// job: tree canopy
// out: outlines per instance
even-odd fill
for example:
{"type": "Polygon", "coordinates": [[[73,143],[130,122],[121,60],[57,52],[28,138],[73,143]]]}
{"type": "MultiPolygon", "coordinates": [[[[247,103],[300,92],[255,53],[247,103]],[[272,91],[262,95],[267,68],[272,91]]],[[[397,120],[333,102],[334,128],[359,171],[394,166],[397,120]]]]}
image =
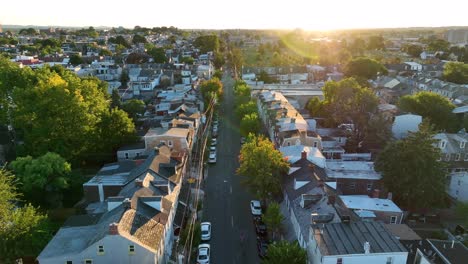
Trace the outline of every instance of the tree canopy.
{"type": "Polygon", "coordinates": [[[223,93],[223,85],[221,81],[217,78],[215,77],[210,80],[203,81],[200,86],[200,90],[206,104],[208,104],[214,96],[219,100],[221,97],[223,93]]]}
{"type": "Polygon", "coordinates": [[[167,62],[167,57],[166,59],[165,51],[163,48],[153,47],[147,51],[148,55],[149,55],[153,58],[155,63],[163,63],[167,62]]]}
{"type": "Polygon", "coordinates": [[[260,120],[258,115],[257,112],[252,112],[254,113],[249,113],[244,115],[241,120],[240,123],[240,134],[243,136],[247,136],[251,133],[255,133],[253,134],[259,133],[261,126],[260,120]]]}
{"type": "Polygon", "coordinates": [[[282,156],[281,152],[275,149],[273,144],[266,138],[262,136],[256,136],[251,134],[246,142],[241,149],[239,158],[240,166],[237,171],[237,174],[244,176],[245,183],[257,197],[264,200],[269,199],[281,192],[281,177],[286,174],[289,168],[289,164],[282,156]],[[257,165],[262,164],[262,166],[257,165]]]}
{"type": "Polygon", "coordinates": [[[25,256],[34,256],[38,254],[40,250],[44,247],[51,238],[51,234],[44,229],[44,225],[47,223],[46,216],[29,204],[21,205],[20,195],[17,191],[15,177],[9,172],[0,168],[0,262],[5,263],[14,263],[15,259],[25,256]]]}
{"type": "Polygon", "coordinates": [[[283,240],[283,241],[273,243],[268,246],[267,250],[266,259],[262,260],[262,264],[282,264],[286,263],[291,264],[302,264],[307,263],[307,254],[306,250],[301,247],[296,241],[291,243],[283,240]]]}
{"type": "Polygon", "coordinates": [[[217,52],[219,49],[220,44],[219,39],[217,35],[211,34],[213,35],[204,35],[197,37],[193,43],[195,47],[199,48],[201,53],[206,53],[210,51],[217,52]]]}
{"type": "Polygon", "coordinates": [[[266,211],[263,216],[263,220],[272,232],[272,238],[275,239],[277,234],[279,233],[281,228],[282,222],[284,218],[281,212],[279,203],[273,202],[271,203],[270,203],[266,211]]]}
{"type": "Polygon", "coordinates": [[[371,79],[375,79],[378,73],[383,75],[387,74],[388,70],[382,64],[375,60],[369,58],[363,57],[359,57],[351,60],[348,64],[346,68],[345,72],[348,77],[360,77],[366,79],[366,80],[371,79]]]}
{"type": "Polygon", "coordinates": [[[379,154],[375,163],[376,170],[382,173],[385,186],[388,190],[394,194],[395,201],[402,206],[411,209],[415,209],[432,208],[444,205],[444,201],[446,196],[445,189],[445,185],[446,173],[444,164],[440,160],[441,154],[438,148],[434,146],[437,142],[434,139],[428,123],[423,122],[418,132],[411,133],[405,138],[388,144],[384,150],[379,154]]]}
{"type": "MultiPolygon", "coordinates": [[[[115,148],[119,146],[103,146],[103,142],[99,141],[107,128],[102,126],[104,120],[111,115],[109,97],[107,93],[107,84],[95,78],[81,78],[61,67],[46,67],[32,71],[28,68],[21,69],[16,65],[0,60],[0,64],[6,64],[6,67],[0,67],[0,75],[7,78],[0,80],[0,91],[4,92],[0,98],[5,106],[4,111],[10,109],[14,128],[21,136],[24,143],[18,149],[20,156],[32,155],[36,157],[49,152],[55,152],[68,161],[79,162],[86,160],[93,160],[97,161],[96,156],[103,155],[104,153],[97,153],[98,149],[107,148],[115,148]],[[4,97],[11,96],[9,101],[4,97]]],[[[109,134],[112,138],[134,133],[133,124],[125,113],[113,116],[121,118],[118,123],[127,124],[118,131],[113,131],[109,134]]],[[[104,154],[108,157],[109,153],[104,154]]]]}
{"type": "Polygon", "coordinates": [[[135,122],[138,118],[138,117],[143,115],[145,111],[145,104],[142,100],[136,99],[133,99],[126,101],[121,105],[121,109],[125,111],[134,121],[135,122]]]}
{"type": "Polygon", "coordinates": [[[21,189],[27,200],[37,206],[44,206],[50,208],[58,207],[61,205],[62,197],[62,191],[69,186],[71,169],[71,165],[56,153],[49,152],[35,159],[31,156],[19,157],[9,165],[15,173],[20,183],[21,189]]]}
{"type": "MultiPolygon", "coordinates": [[[[377,111],[378,99],[371,89],[365,87],[361,87],[352,77],[338,82],[327,82],[322,89],[324,93],[325,100],[321,102],[322,106],[318,105],[313,107],[319,112],[322,111],[321,106],[324,110],[325,117],[329,118],[334,126],[344,123],[353,123],[352,136],[354,144],[353,148],[357,148],[357,147],[361,141],[365,140],[368,132],[368,124],[370,119],[377,111]]],[[[314,102],[316,105],[318,102],[314,102]]]]}
{"type": "Polygon", "coordinates": [[[447,81],[459,84],[467,84],[468,82],[468,64],[466,64],[462,62],[448,62],[444,65],[443,78],[447,81]]]}
{"type": "Polygon", "coordinates": [[[142,35],[138,34],[135,34],[132,39],[132,41],[134,44],[143,43],[147,43],[147,42],[146,38],[142,35]]]}
{"type": "Polygon", "coordinates": [[[424,119],[429,119],[430,123],[434,125],[436,130],[448,130],[454,132],[457,128],[456,120],[455,115],[451,112],[455,108],[454,104],[444,97],[438,94],[430,92],[423,91],[416,94],[411,95],[407,95],[400,98],[398,102],[398,106],[402,111],[409,112],[415,114],[421,115],[424,119]]]}

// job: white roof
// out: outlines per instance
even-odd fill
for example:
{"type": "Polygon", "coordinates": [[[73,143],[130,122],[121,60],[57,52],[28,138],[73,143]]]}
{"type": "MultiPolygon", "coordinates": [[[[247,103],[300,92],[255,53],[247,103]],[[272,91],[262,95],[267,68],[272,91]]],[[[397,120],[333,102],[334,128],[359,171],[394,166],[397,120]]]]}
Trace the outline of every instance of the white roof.
{"type": "Polygon", "coordinates": [[[314,164],[322,168],[326,167],[325,166],[326,160],[324,156],[322,154],[319,149],[312,147],[300,145],[292,145],[294,146],[290,146],[280,147],[279,149],[283,155],[283,157],[287,157],[288,161],[288,162],[293,163],[301,159],[301,154],[304,150],[307,154],[307,159],[314,164]]]}
{"type": "Polygon", "coordinates": [[[459,113],[464,113],[468,112],[468,106],[460,106],[462,107],[458,107],[452,110],[452,113],[458,114],[459,113]]]}
{"type": "Polygon", "coordinates": [[[361,179],[366,179],[377,180],[381,179],[381,174],[375,171],[373,162],[361,161],[326,161],[326,173],[329,178],[338,178],[361,179]]]}
{"type": "Polygon", "coordinates": [[[422,123],[422,116],[418,115],[410,114],[404,114],[406,115],[402,115],[396,116],[394,122],[392,126],[392,131],[394,135],[397,139],[400,139],[404,137],[411,131],[411,132],[415,132],[419,130],[419,124],[422,123]]]}
{"type": "Polygon", "coordinates": [[[375,211],[396,212],[402,212],[400,208],[392,201],[387,199],[371,198],[366,195],[339,195],[340,199],[342,200],[346,207],[350,209],[367,210],[375,211]]]}
{"type": "Polygon", "coordinates": [[[335,182],[325,182],[326,185],[335,190],[336,190],[337,186],[337,183],[335,182]]]}
{"type": "Polygon", "coordinates": [[[375,218],[376,216],[374,212],[366,210],[354,210],[355,213],[361,218],[375,218]]]}

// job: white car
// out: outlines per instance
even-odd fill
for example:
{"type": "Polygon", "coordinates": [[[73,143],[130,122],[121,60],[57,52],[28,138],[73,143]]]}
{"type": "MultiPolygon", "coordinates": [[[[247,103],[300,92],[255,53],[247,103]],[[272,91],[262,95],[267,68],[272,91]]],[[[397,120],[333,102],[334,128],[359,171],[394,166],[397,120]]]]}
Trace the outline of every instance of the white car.
{"type": "Polygon", "coordinates": [[[210,152],[209,157],[208,163],[216,163],[216,152],[210,152]]]}
{"type": "Polygon", "coordinates": [[[207,241],[211,239],[211,223],[209,222],[202,222],[201,225],[201,240],[203,241],[207,241]]]}
{"type": "Polygon", "coordinates": [[[216,152],[216,146],[210,146],[210,152],[216,152]]]}
{"type": "Polygon", "coordinates": [[[252,215],[256,216],[260,216],[262,215],[262,211],[260,201],[256,200],[252,200],[250,203],[251,211],[252,215]]]}
{"type": "Polygon", "coordinates": [[[197,263],[202,264],[209,264],[210,260],[210,245],[208,244],[200,244],[198,248],[198,252],[197,263]]]}
{"type": "Polygon", "coordinates": [[[213,125],[213,130],[214,134],[216,132],[218,132],[218,126],[217,125],[213,125]]]}
{"type": "Polygon", "coordinates": [[[217,144],[217,139],[216,138],[212,138],[211,141],[211,146],[216,146],[217,144]]]}

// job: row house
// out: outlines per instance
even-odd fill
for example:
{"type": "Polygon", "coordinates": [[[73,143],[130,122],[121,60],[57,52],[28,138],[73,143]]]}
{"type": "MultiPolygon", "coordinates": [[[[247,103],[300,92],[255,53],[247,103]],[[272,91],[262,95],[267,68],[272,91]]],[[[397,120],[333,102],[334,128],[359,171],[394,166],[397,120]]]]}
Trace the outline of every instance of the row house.
{"type": "Polygon", "coordinates": [[[138,68],[130,68],[128,72],[129,76],[128,88],[132,91],[134,95],[138,96],[146,92],[150,92],[152,93],[155,88],[159,85],[161,77],[163,73],[162,69],[142,68],[136,67],[138,68]]]}
{"type": "MultiPolygon", "coordinates": [[[[100,194],[98,196],[105,199],[90,204],[87,209],[90,214],[70,217],[36,259],[41,263],[166,263],[171,253],[174,240],[174,229],[178,227],[174,222],[175,216],[179,203],[178,199],[180,191],[182,174],[185,169],[186,157],[179,157],[171,163],[172,154],[168,147],[163,146],[134,168],[128,175],[98,175],[90,181],[103,185],[106,177],[126,179],[119,191],[100,194]]],[[[87,189],[90,184],[84,184],[85,192],[93,192],[87,189]]],[[[105,167],[104,171],[114,169],[116,167],[105,167]]]]}
{"type": "Polygon", "coordinates": [[[456,200],[466,202],[468,201],[468,148],[467,144],[468,140],[468,135],[464,129],[463,129],[457,133],[440,133],[435,135],[434,138],[436,141],[435,146],[439,148],[441,153],[440,160],[445,162],[448,167],[447,191],[450,196],[456,200]]]}

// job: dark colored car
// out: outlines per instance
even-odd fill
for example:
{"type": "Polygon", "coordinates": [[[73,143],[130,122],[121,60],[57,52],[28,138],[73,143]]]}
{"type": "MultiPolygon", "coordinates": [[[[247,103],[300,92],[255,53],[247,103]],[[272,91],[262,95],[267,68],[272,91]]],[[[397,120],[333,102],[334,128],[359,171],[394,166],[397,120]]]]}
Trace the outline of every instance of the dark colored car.
{"type": "Polygon", "coordinates": [[[258,254],[260,258],[265,258],[266,256],[268,245],[267,241],[260,238],[257,238],[257,246],[258,254]]]}
{"type": "Polygon", "coordinates": [[[263,221],[260,219],[256,218],[255,220],[254,218],[254,223],[256,232],[258,236],[265,237],[267,236],[267,228],[263,221]]]}

